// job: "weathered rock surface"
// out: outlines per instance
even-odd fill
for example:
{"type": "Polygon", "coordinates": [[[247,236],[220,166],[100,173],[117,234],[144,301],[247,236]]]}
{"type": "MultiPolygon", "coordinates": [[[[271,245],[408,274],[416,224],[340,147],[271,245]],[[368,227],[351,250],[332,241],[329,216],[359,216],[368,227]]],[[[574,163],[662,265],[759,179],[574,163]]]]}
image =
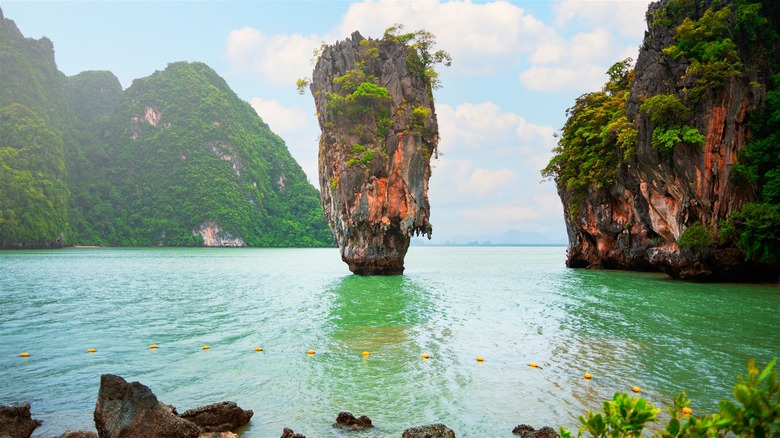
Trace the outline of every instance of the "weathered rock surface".
{"type": "Polygon", "coordinates": [[[162,438],[166,437],[175,438],[197,438],[203,431],[195,424],[179,417],[173,408],[159,401],[149,388],[138,382],[129,383],[121,377],[109,374],[101,375],[101,383],[94,413],[94,420],[99,438],[162,438]]]}
{"type": "Polygon", "coordinates": [[[288,428],[284,428],[282,434],[280,438],[306,438],[306,436],[302,434],[298,433],[295,433],[293,429],[288,428]]]}
{"type": "Polygon", "coordinates": [[[421,426],[409,428],[403,431],[402,438],[455,438],[455,432],[443,424],[433,424],[431,425],[421,426]]]}
{"type": "Polygon", "coordinates": [[[321,130],[319,157],[319,181],[324,212],[341,252],[342,259],[354,273],[364,275],[395,275],[403,272],[404,260],[412,235],[423,234],[430,236],[428,185],[431,172],[430,160],[436,153],[438,141],[438,128],[430,82],[419,68],[414,70],[407,61],[410,49],[400,42],[390,39],[366,40],[356,31],[350,38],[325,48],[314,69],[311,86],[321,130]],[[334,95],[347,100],[354,89],[348,82],[333,81],[346,75],[351,71],[364,73],[358,80],[375,77],[374,85],[386,89],[389,98],[371,94],[376,88],[368,88],[369,95],[353,96],[359,105],[348,108],[336,108],[328,102],[334,95]]]}
{"type": "Polygon", "coordinates": [[[358,431],[368,429],[374,427],[371,420],[366,416],[364,415],[357,418],[352,414],[348,412],[340,412],[337,417],[336,421],[333,425],[333,427],[351,431],[358,431]]]}
{"type": "Polygon", "coordinates": [[[540,429],[536,430],[531,426],[524,424],[522,424],[515,427],[512,431],[513,434],[518,435],[522,438],[555,438],[559,436],[559,435],[553,428],[545,426],[540,429]]]}
{"type": "Polygon", "coordinates": [[[249,423],[253,414],[253,410],[244,410],[237,406],[235,402],[229,401],[226,401],[201,407],[183,412],[179,417],[194,423],[206,432],[226,432],[235,430],[249,423]]]}
{"type": "Polygon", "coordinates": [[[98,438],[97,433],[92,431],[74,430],[68,430],[59,436],[59,438],[98,438]]]}
{"type": "MultiPolygon", "coordinates": [[[[652,27],[648,29],[635,66],[635,76],[626,108],[628,119],[637,122],[638,134],[634,157],[621,164],[617,183],[610,187],[591,189],[582,204],[572,202],[573,193],[559,186],[558,190],[563,202],[568,236],[567,266],[652,271],[660,270],[675,278],[702,281],[777,281],[780,268],[745,261],[735,247],[714,248],[703,254],[679,249],[678,240],[687,227],[700,221],[713,228],[756,197],[756,187],[732,178],[732,167],[750,135],[749,117],[762,103],[770,83],[771,70],[760,62],[743,75],[728,79],[724,85],[704,94],[695,105],[691,124],[707,137],[704,146],[678,144],[670,157],[660,153],[650,145],[653,128],[650,119],[638,111],[644,99],[660,94],[676,94],[682,98],[692,79],[685,79],[689,64],[685,57],[674,60],[663,54],[663,49],[674,43],[675,25],[652,27]]],[[[648,22],[669,0],[652,3],[647,13],[648,22]]],[[[756,58],[750,47],[740,47],[744,59],[756,58]]]]}
{"type": "Polygon", "coordinates": [[[19,438],[28,438],[38,426],[42,424],[41,421],[32,419],[30,409],[30,403],[17,406],[0,406],[0,437],[19,438]]]}

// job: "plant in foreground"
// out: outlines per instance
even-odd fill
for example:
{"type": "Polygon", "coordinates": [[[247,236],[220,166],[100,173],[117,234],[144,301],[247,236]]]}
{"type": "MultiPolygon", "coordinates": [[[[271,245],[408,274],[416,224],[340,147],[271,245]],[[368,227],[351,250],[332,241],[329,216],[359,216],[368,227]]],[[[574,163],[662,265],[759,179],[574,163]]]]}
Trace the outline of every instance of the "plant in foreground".
{"type": "MultiPolygon", "coordinates": [[[[688,407],[690,403],[684,392],[674,397],[674,405],[668,408],[671,418],[663,430],[654,431],[653,436],[661,438],[716,437],[726,436],[758,438],[780,438],[780,382],[777,370],[773,370],[776,360],[775,358],[760,372],[752,358],[748,363],[747,378],[739,377],[733,391],[737,404],[730,400],[722,400],[718,405],[720,412],[697,417],[691,414],[688,407]]],[[[580,426],[577,437],[584,435],[599,438],[638,437],[649,422],[653,421],[660,410],[643,398],[639,397],[632,397],[625,393],[616,393],[611,401],[606,401],[603,406],[603,412],[596,413],[589,411],[588,415],[579,417],[580,426]]],[[[561,427],[560,432],[561,438],[572,438],[572,432],[561,427]]]]}

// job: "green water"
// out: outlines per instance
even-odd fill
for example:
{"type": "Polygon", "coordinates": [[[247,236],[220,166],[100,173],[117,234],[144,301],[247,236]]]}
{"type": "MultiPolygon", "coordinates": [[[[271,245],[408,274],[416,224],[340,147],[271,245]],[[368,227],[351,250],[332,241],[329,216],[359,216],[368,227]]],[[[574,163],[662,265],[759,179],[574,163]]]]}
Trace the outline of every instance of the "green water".
{"type": "Polygon", "coordinates": [[[33,416],[45,422],[33,436],[53,437],[68,429],[93,429],[92,416],[101,373],[113,373],[149,386],[159,399],[182,410],[229,399],[256,413],[241,437],[279,437],[285,426],[311,437],[398,437],[406,427],[442,421],[463,437],[509,437],[516,424],[576,428],[576,417],[618,392],[640,385],[643,395],[660,406],[675,393],[686,390],[697,412],[711,411],[729,392],[750,357],[762,365],[780,354],[780,288],[775,285],[715,285],[674,282],[659,274],[564,269],[565,247],[411,247],[404,277],[352,277],[334,249],[70,249],[58,251],[0,252],[0,404],[31,402],[33,416]],[[377,427],[368,433],[349,434],[330,427],[340,410],[369,416],[377,427]],[[595,376],[590,382],[582,378],[585,371],[595,376]]]}

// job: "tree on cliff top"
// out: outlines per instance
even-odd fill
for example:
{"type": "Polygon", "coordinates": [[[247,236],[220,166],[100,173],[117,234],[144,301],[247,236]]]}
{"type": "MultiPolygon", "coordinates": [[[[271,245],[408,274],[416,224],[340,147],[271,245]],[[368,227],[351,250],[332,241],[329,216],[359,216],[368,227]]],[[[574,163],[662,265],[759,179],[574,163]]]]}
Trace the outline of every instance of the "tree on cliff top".
{"type": "MultiPolygon", "coordinates": [[[[386,29],[383,36],[384,39],[399,42],[407,46],[411,52],[416,53],[417,57],[416,62],[413,57],[406,60],[420,65],[423,73],[433,89],[437,89],[441,88],[441,83],[438,78],[438,73],[435,69],[436,64],[441,64],[447,67],[451,66],[452,59],[448,52],[441,50],[433,51],[436,41],[435,35],[423,29],[408,33],[398,34],[405,27],[401,24],[397,23],[386,29]]],[[[310,78],[301,78],[296,81],[296,87],[299,94],[303,95],[306,89],[311,83],[310,78]]],[[[311,62],[316,63],[325,46],[324,42],[322,46],[314,50],[314,56],[311,62]]]]}

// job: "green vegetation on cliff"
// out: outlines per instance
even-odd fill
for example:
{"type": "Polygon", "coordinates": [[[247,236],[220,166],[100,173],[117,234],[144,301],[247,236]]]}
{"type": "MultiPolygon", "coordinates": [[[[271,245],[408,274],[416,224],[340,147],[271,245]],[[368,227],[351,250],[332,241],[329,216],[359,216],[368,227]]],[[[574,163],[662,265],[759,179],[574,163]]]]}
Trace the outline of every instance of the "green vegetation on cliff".
{"type": "Polygon", "coordinates": [[[217,225],[222,231],[220,236],[230,239],[240,238],[249,246],[326,246],[332,241],[320,209],[318,192],[308,182],[302,170],[289,154],[282,140],[272,132],[248,104],[237,97],[214,71],[204,64],[179,62],[146,78],[138,79],[126,90],[113,111],[98,124],[98,134],[86,150],[93,164],[84,196],[76,204],[84,211],[85,221],[76,230],[76,241],[84,244],[134,246],[181,246],[202,245],[202,238],[194,232],[204,226],[217,225]]]}
{"type": "Polygon", "coordinates": [[[47,247],[60,240],[67,226],[67,210],[68,190],[64,181],[65,169],[61,138],[49,129],[44,121],[29,109],[19,104],[12,104],[0,109],[0,247],[47,247]]]}
{"type": "MultiPolygon", "coordinates": [[[[780,71],[780,58],[777,51],[779,14],[775,2],[740,0],[668,0],[651,7],[648,22],[649,31],[644,47],[665,59],[653,61],[668,68],[680,68],[684,75],[661,87],[654,87],[657,94],[645,96],[643,89],[629,97],[630,82],[634,74],[626,60],[610,68],[610,79],[601,91],[580,96],[569,110],[553,158],[541,172],[545,177],[555,179],[569,209],[568,221],[577,218],[586,196],[593,190],[610,188],[618,181],[620,169],[638,164],[632,159],[638,139],[642,138],[674,169],[673,156],[680,146],[704,146],[706,137],[696,126],[713,105],[712,99],[729,83],[738,83],[754,90],[759,97],[771,74],[780,71]],[[637,119],[627,120],[625,111],[630,99],[637,119]],[[669,37],[672,43],[660,48],[655,45],[669,37]]],[[[679,245],[702,254],[711,246],[737,246],[749,260],[774,263],[780,261],[780,90],[780,78],[776,74],[774,84],[763,100],[756,99],[764,107],[746,114],[754,134],[743,150],[733,172],[748,188],[743,192],[750,196],[750,186],[758,188],[759,198],[719,223],[704,224],[695,217],[680,238],[679,245]]]]}
{"type": "Polygon", "coordinates": [[[758,187],[759,201],[747,204],[742,210],[732,215],[725,233],[727,237],[734,239],[738,247],[745,253],[747,258],[767,262],[780,261],[780,73],[773,77],[773,89],[767,93],[765,106],[754,120],[755,135],[752,141],[746,145],[742,152],[739,164],[735,165],[737,175],[758,187]]]}
{"type": "Polygon", "coordinates": [[[0,247],[39,247],[60,246],[68,228],[67,215],[68,190],[65,182],[67,177],[64,154],[65,145],[71,143],[73,119],[65,93],[66,77],[57,70],[54,60],[52,42],[45,38],[38,40],[25,38],[11,20],[4,18],[0,10],[0,110],[0,247]]]}
{"type": "Polygon", "coordinates": [[[625,105],[629,92],[634,72],[630,65],[633,60],[627,59],[612,66],[608,72],[610,79],[601,91],[588,93],[577,98],[574,106],[567,110],[568,119],[564,126],[552,159],[542,171],[543,176],[555,179],[560,186],[573,193],[572,201],[578,204],[589,188],[594,185],[600,188],[607,187],[615,183],[619,166],[624,156],[632,154],[637,134],[637,128],[627,119],[625,105]]]}
{"type": "Polygon", "coordinates": [[[4,18],[0,10],[0,235],[0,247],[34,247],[72,245],[146,246],[180,246],[203,245],[202,232],[235,243],[253,246],[331,246],[333,241],[320,205],[319,195],[290,154],[281,138],[274,134],[247,103],[241,100],[213,70],[201,63],[172,63],[166,70],[136,81],[125,91],[111,72],[89,71],[68,78],[56,69],[52,41],[25,38],[12,21],[4,18]]]}

